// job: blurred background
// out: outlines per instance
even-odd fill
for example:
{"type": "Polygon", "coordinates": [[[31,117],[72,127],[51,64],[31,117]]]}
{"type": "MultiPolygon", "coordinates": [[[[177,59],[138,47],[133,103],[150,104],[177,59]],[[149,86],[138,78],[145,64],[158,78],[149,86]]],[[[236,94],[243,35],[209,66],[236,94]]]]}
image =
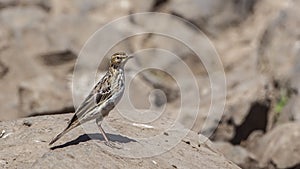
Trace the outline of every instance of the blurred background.
{"type": "MultiPolygon", "coordinates": [[[[212,126],[218,125],[216,130],[208,128],[213,134],[210,138],[218,149],[229,159],[243,168],[300,168],[300,114],[299,110],[300,100],[298,93],[300,89],[300,0],[294,0],[149,0],[118,0],[114,1],[104,0],[0,0],[0,121],[4,121],[33,116],[69,113],[74,111],[70,82],[78,55],[88,38],[101,27],[117,18],[140,12],[161,12],[171,14],[183,18],[192,23],[202,31],[210,40],[218,52],[223,65],[227,81],[226,105],[221,121],[210,121],[212,126]]],[[[200,59],[191,51],[175,40],[161,36],[149,34],[134,37],[114,46],[106,56],[116,51],[123,50],[130,53],[149,48],[162,48],[170,51],[178,56],[189,66],[197,80],[199,87],[199,95],[203,98],[200,105],[199,114],[192,129],[199,133],[210,106],[210,86],[207,72],[200,59]]],[[[148,95],[154,89],[160,89],[165,92],[166,100],[161,100],[160,94],[154,95],[154,103],[158,108],[165,103],[174,109],[178,106],[180,98],[179,89],[174,80],[167,74],[157,70],[149,70],[142,73],[135,79],[130,87],[132,101],[135,106],[142,109],[149,108],[148,95]],[[142,102],[142,97],[147,97],[146,101],[142,102]]],[[[141,20],[132,18],[122,27],[118,28],[120,33],[124,31],[129,32],[136,29],[146,29],[148,24],[154,24],[175,31],[186,33],[191,39],[206,38],[200,34],[193,34],[195,28],[182,23],[175,26],[167,21],[163,23],[156,22],[152,20],[141,20]]],[[[137,66],[141,67],[152,59],[161,63],[158,55],[154,53],[147,53],[156,57],[137,58],[127,68],[129,72],[137,66]]],[[[166,68],[175,73],[185,76],[172,60],[164,59],[163,63],[166,68]]],[[[99,67],[100,74],[107,69],[108,58],[99,67]]],[[[201,57],[211,57],[209,53],[203,53],[201,57]]],[[[182,120],[189,119],[188,111],[182,120]]]]}

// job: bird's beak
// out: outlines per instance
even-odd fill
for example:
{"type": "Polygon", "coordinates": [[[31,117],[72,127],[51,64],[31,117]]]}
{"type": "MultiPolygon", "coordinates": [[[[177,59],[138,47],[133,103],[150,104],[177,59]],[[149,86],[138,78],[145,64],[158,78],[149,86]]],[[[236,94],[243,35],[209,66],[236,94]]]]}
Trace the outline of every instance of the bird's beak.
{"type": "Polygon", "coordinates": [[[133,55],[129,55],[131,56],[127,56],[123,63],[125,64],[128,60],[134,57],[133,55]]]}
{"type": "Polygon", "coordinates": [[[131,55],[127,57],[127,61],[128,60],[135,57],[132,55],[131,55]]]}

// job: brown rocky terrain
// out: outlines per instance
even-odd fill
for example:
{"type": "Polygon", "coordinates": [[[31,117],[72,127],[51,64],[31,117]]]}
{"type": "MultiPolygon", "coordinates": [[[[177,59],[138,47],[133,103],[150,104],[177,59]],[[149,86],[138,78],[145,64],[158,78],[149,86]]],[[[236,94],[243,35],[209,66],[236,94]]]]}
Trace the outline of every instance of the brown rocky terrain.
{"type": "Polygon", "coordinates": [[[299,123],[300,87],[300,25],[300,0],[185,0],[122,0],[118,1],[100,0],[81,1],[77,0],[0,0],[0,133],[0,166],[4,168],[83,168],[205,168],[277,168],[295,169],[300,167],[299,123]],[[138,159],[115,155],[112,150],[102,144],[102,137],[96,134],[91,139],[81,131],[77,129],[65,136],[59,143],[57,148],[50,150],[46,143],[63,128],[72,113],[94,83],[106,71],[109,55],[120,50],[136,54],[136,58],[126,66],[126,72],[128,77],[125,97],[119,105],[120,111],[109,116],[106,124],[112,125],[114,129],[108,132],[117,144],[122,146],[121,150],[134,149],[138,142],[155,152],[160,150],[161,146],[147,147],[150,142],[131,139],[142,137],[147,138],[163,132],[169,127],[163,126],[177,121],[184,126],[174,132],[178,135],[186,130],[191,129],[191,133],[171,150],[156,156],[138,159]],[[186,23],[177,20],[133,15],[121,21],[117,26],[95,33],[113,20],[139,12],[162,12],[184,19],[186,23]],[[138,124],[152,125],[154,129],[136,127],[134,121],[138,124]],[[115,44],[115,40],[128,34],[134,34],[115,44]],[[152,69],[137,71],[150,66],[156,66],[165,70],[152,69]],[[210,79],[225,73],[226,85],[222,78],[210,79]],[[211,140],[198,144],[204,135],[211,140]],[[163,36],[167,34],[178,35],[181,39],[163,36]],[[129,111],[129,105],[134,106],[138,111],[129,111]],[[190,42],[196,46],[196,51],[188,44],[183,42],[190,42]],[[165,34],[154,34],[158,29],[165,34]],[[225,97],[227,105],[221,108],[225,97]],[[218,67],[216,55],[222,65],[218,67]],[[150,108],[152,113],[141,111],[150,108]],[[105,47],[109,48],[105,53],[101,53],[105,47]],[[194,90],[193,85],[197,85],[198,91],[194,90]],[[97,59],[101,57],[105,57],[102,62],[97,59]],[[194,109],[195,102],[200,106],[194,109]],[[141,32],[149,32],[146,34],[137,34],[141,32]],[[97,74],[95,79],[94,66],[97,74]],[[197,96],[201,99],[197,103],[197,96]],[[198,28],[204,33],[199,33],[198,28]]]}
{"type": "MultiPolygon", "coordinates": [[[[2,122],[0,126],[5,132],[1,139],[1,168],[225,168],[232,169],[239,168],[233,163],[229,161],[220,153],[212,147],[212,143],[208,140],[201,143],[196,132],[191,132],[171,150],[155,156],[144,158],[133,158],[138,151],[141,151],[141,148],[136,148],[143,144],[150,144],[148,151],[159,152],[161,148],[161,143],[165,144],[165,140],[158,141],[156,146],[146,141],[139,141],[110,131],[108,135],[114,143],[119,144],[122,149],[113,149],[105,145],[103,141],[103,137],[98,133],[86,133],[80,128],[76,129],[61,139],[57,144],[52,147],[47,146],[49,141],[57,132],[56,129],[63,129],[66,124],[66,119],[70,118],[71,114],[66,115],[44,116],[21,119],[14,121],[2,122]]],[[[146,132],[142,130],[147,130],[140,127],[136,127],[123,121],[119,120],[113,115],[108,119],[109,123],[117,120],[116,127],[120,127],[124,130],[129,130],[126,134],[135,135],[137,138],[146,132]]],[[[176,135],[182,133],[185,129],[174,131],[161,139],[172,140],[172,134],[176,135]]],[[[158,128],[154,127],[150,132],[157,132],[158,128]]],[[[171,142],[166,144],[173,144],[171,142]]]]}

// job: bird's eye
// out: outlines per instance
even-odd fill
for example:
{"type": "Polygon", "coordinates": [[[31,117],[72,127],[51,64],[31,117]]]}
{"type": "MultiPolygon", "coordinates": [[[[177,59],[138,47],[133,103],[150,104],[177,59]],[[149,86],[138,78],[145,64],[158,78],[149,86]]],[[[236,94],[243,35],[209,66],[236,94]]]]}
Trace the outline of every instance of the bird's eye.
{"type": "Polygon", "coordinates": [[[120,57],[117,57],[117,59],[120,59],[120,57]]]}

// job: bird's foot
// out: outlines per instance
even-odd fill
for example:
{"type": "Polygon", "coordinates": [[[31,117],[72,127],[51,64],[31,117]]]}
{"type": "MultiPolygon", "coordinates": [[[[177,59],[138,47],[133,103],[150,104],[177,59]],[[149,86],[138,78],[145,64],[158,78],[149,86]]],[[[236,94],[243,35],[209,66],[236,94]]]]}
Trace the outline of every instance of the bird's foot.
{"type": "Polygon", "coordinates": [[[121,145],[110,141],[106,142],[105,141],[105,145],[109,146],[109,147],[117,149],[121,149],[123,147],[121,145]]]}

